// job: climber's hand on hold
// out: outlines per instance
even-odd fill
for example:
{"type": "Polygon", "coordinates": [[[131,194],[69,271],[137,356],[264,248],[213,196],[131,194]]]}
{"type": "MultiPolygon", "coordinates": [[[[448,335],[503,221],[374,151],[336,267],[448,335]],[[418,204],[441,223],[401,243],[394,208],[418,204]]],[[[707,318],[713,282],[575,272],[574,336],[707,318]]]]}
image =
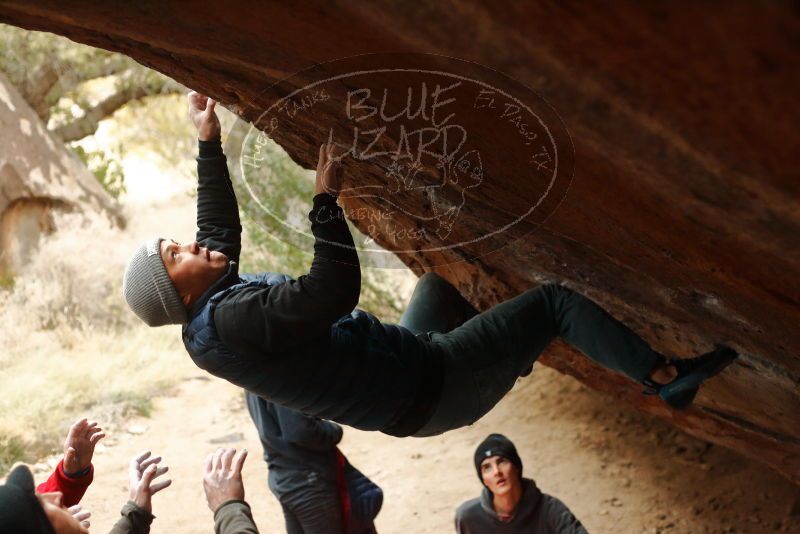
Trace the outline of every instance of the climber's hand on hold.
{"type": "Polygon", "coordinates": [[[215,112],[216,101],[192,90],[188,95],[189,111],[190,118],[198,131],[198,139],[202,141],[208,141],[221,137],[221,127],[220,122],[215,112]]]}
{"type": "Polygon", "coordinates": [[[316,185],[315,194],[327,193],[337,198],[341,189],[340,167],[339,160],[341,155],[336,151],[336,147],[333,141],[320,146],[316,177],[316,185]]]}

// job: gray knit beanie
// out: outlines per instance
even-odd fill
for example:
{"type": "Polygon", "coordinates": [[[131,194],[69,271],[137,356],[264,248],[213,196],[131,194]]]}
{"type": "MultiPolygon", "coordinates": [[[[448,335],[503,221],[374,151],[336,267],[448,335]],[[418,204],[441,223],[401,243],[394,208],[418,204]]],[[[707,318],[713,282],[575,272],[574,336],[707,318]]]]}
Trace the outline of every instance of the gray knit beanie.
{"type": "Polygon", "coordinates": [[[170,324],[185,324],[188,320],[186,310],[178,292],[168,275],[160,254],[160,246],[161,238],[155,238],[146,242],[139,247],[131,259],[126,268],[123,281],[123,293],[128,304],[134,313],[148,325],[152,327],[170,324]]]}

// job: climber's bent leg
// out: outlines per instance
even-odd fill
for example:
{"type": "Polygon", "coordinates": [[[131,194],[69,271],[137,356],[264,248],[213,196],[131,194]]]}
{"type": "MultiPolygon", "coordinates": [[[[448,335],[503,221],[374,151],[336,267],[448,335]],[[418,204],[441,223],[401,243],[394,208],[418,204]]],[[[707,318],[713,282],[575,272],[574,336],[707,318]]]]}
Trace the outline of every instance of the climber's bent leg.
{"type": "Polygon", "coordinates": [[[433,272],[429,272],[420,277],[416,285],[408,305],[398,324],[409,329],[415,334],[422,334],[430,332],[447,332],[461,325],[469,319],[478,314],[477,310],[460,294],[458,290],[443,278],[433,272]]]}
{"type": "Polygon", "coordinates": [[[605,367],[625,374],[639,383],[664,359],[634,333],[590,300],[562,286],[548,284],[525,292],[474,317],[450,332],[431,335],[431,340],[444,348],[444,383],[440,403],[430,421],[415,436],[432,435],[470,424],[485,414],[511,389],[520,373],[530,366],[553,339],[559,336],[605,367]]]}
{"type": "Polygon", "coordinates": [[[565,287],[554,284],[543,285],[541,290],[548,294],[547,302],[552,303],[554,317],[559,336],[590,358],[604,367],[624,374],[638,383],[642,382],[665,358],[650,347],[648,343],[590,299],[565,287]]]}

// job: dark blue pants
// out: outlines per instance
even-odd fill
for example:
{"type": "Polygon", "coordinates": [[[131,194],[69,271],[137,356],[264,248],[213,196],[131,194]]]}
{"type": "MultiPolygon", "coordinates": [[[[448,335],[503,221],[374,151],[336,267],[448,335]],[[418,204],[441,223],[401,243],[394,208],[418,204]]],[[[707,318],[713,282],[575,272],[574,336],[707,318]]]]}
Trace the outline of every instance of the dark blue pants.
{"type": "Polygon", "coordinates": [[[284,496],[279,500],[283,510],[287,534],[334,534],[341,533],[341,511],[339,497],[335,487],[327,488],[310,488],[284,496]]]}
{"type": "MultiPolygon", "coordinates": [[[[300,489],[281,496],[279,500],[283,510],[287,534],[334,534],[341,533],[341,506],[337,487],[320,484],[300,489]]],[[[346,534],[375,534],[376,530],[373,521],[382,507],[383,493],[380,487],[347,462],[345,466],[345,478],[350,500],[350,514],[346,534]]]]}
{"type": "Polygon", "coordinates": [[[513,386],[517,378],[534,363],[546,346],[556,337],[560,337],[600,365],[623,374],[638,382],[647,377],[662,357],[637,335],[590,300],[563,286],[548,284],[524,292],[479,314],[447,281],[433,273],[426,273],[419,280],[400,324],[417,334],[428,333],[432,341],[444,349],[444,383],[440,402],[431,419],[414,435],[429,436],[471,424],[489,411],[513,386]]]}
{"type": "Polygon", "coordinates": [[[342,532],[342,506],[338,482],[338,472],[333,444],[312,439],[300,443],[287,439],[292,431],[302,428],[313,436],[325,422],[267,401],[248,391],[246,395],[246,404],[251,418],[255,425],[264,449],[266,459],[268,452],[273,459],[277,455],[281,457],[277,465],[269,466],[269,487],[281,504],[285,519],[286,531],[290,534],[375,534],[375,527],[373,521],[381,509],[383,498],[383,490],[344,459],[344,479],[350,502],[350,511],[346,531],[342,532]]]}

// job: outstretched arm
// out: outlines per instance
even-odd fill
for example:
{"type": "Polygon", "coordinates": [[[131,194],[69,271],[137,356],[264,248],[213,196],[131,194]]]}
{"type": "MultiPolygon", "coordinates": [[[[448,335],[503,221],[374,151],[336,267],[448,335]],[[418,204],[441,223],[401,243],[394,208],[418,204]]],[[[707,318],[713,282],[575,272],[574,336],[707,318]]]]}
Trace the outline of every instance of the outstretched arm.
{"type": "Polygon", "coordinates": [[[315,253],[309,273],[298,278],[266,288],[253,287],[232,293],[219,303],[215,311],[214,318],[218,334],[228,348],[241,355],[261,357],[270,352],[285,350],[329,334],[331,324],[354,309],[359,299],[361,279],[360,266],[353,240],[342,210],[336,203],[335,193],[338,189],[335,160],[331,145],[323,145],[320,149],[320,160],[317,173],[317,192],[313,200],[314,204],[309,216],[312,232],[315,237],[314,249],[315,253]]]}
{"type": "Polygon", "coordinates": [[[109,534],[129,534],[134,533],[145,534],[149,533],[151,523],[155,517],[152,513],[152,496],[156,493],[171,485],[171,480],[162,480],[157,482],[154,480],[168,471],[168,467],[157,465],[162,461],[160,456],[152,457],[149,450],[132,459],[129,463],[129,483],[130,499],[122,508],[120,518],[112,528],[109,534]]]}
{"type": "Polygon", "coordinates": [[[215,529],[215,534],[258,534],[258,530],[253,520],[249,505],[245,501],[245,491],[241,471],[247,455],[247,449],[242,450],[237,455],[235,449],[221,449],[207,457],[205,464],[205,472],[203,480],[203,485],[209,508],[214,513],[215,529]]]}
{"type": "Polygon", "coordinates": [[[64,456],[48,479],[37,487],[37,493],[62,492],[64,506],[71,507],[77,504],[82,498],[93,479],[93,468],[91,463],[95,446],[99,440],[103,438],[105,434],[95,421],[90,423],[87,419],[82,418],[71,426],[64,444],[64,456]]]}
{"type": "Polygon", "coordinates": [[[221,127],[215,110],[216,101],[193,91],[188,96],[190,117],[198,131],[199,155],[197,159],[198,169],[197,223],[198,229],[196,239],[199,245],[222,252],[232,261],[238,262],[241,248],[241,228],[237,202],[228,171],[226,158],[222,151],[221,138],[221,127]]]}

